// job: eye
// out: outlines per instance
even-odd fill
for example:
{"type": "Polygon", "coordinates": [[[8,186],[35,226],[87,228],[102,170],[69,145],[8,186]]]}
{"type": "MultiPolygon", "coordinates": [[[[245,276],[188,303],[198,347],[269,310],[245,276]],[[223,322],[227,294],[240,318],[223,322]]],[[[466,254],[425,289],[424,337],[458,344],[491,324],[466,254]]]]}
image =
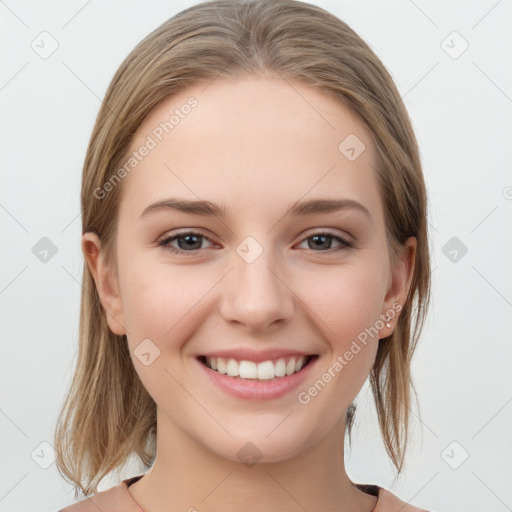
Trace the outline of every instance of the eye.
{"type": "Polygon", "coordinates": [[[200,233],[194,232],[184,232],[179,234],[171,236],[164,239],[157,244],[160,246],[164,246],[168,250],[173,253],[186,253],[193,254],[197,253],[199,249],[195,249],[198,245],[201,246],[201,241],[196,241],[203,239],[208,240],[205,236],[200,233]],[[176,240],[180,243],[178,243],[179,248],[172,247],[170,244],[176,240]],[[194,250],[183,250],[183,248],[187,249],[190,248],[194,250]],[[182,239],[185,242],[181,243],[182,239]]]}
{"type": "MultiPolygon", "coordinates": [[[[161,240],[157,246],[162,246],[172,253],[185,254],[183,253],[196,254],[201,250],[201,240],[210,240],[201,233],[190,231],[174,235],[161,240]],[[178,243],[178,248],[171,246],[171,243],[177,241],[178,243]]],[[[319,232],[311,235],[304,239],[301,243],[307,242],[308,240],[312,240],[312,243],[308,243],[308,247],[316,252],[334,252],[353,247],[353,244],[347,240],[337,235],[327,232],[319,232]],[[331,249],[332,242],[326,244],[325,240],[334,240],[340,243],[342,246],[335,249],[331,249]],[[318,251],[314,249],[322,249],[318,251]]]]}
{"type": "Polygon", "coordinates": [[[306,238],[302,243],[306,242],[311,239],[312,243],[308,243],[308,248],[318,248],[322,250],[313,252],[334,252],[353,247],[353,244],[347,240],[339,236],[332,233],[326,232],[319,232],[311,235],[306,238]],[[331,249],[332,239],[338,242],[342,245],[336,249],[331,249]],[[331,243],[326,243],[325,240],[331,240],[331,243]],[[327,245],[330,247],[325,247],[327,245]]]}

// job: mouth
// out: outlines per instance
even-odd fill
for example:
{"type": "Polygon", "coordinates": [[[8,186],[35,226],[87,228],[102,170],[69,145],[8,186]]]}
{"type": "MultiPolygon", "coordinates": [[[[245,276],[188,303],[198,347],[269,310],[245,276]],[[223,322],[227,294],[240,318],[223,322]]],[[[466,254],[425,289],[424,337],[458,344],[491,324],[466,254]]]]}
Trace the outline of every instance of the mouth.
{"type": "Polygon", "coordinates": [[[202,355],[197,357],[198,361],[211,371],[243,381],[276,381],[300,373],[314,361],[318,358],[318,354],[313,354],[306,356],[300,356],[284,357],[272,360],[258,362],[247,360],[237,360],[232,358],[214,357],[209,357],[202,355]]]}

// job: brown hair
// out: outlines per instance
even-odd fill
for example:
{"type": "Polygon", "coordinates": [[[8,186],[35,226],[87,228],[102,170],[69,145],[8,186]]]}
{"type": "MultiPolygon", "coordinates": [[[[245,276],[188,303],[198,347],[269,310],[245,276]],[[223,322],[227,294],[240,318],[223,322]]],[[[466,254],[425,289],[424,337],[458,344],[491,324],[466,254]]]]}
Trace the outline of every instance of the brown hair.
{"type": "MultiPolygon", "coordinates": [[[[163,99],[199,82],[207,83],[219,76],[231,76],[268,74],[288,80],[298,80],[335,97],[359,117],[369,129],[377,149],[377,176],[383,202],[390,254],[393,262],[403,242],[413,235],[417,240],[415,264],[409,293],[392,335],[380,340],[375,362],[370,374],[370,382],[385,447],[399,475],[402,470],[407,443],[413,385],[410,373],[410,362],[424,322],[430,296],[430,262],[427,231],[427,199],[417,143],[406,109],[391,77],[375,53],[346,23],[319,7],[293,0],[213,0],[188,8],[166,21],[137,45],[120,66],[110,84],[94,126],[84,163],[81,195],[82,231],[97,233],[108,261],[113,255],[121,183],[99,200],[96,194],[122,165],[133,135],[147,114],[163,99]]],[[[110,331],[91,273],[84,263],[78,356],[74,376],[57,424],[54,440],[58,470],[75,485],[75,499],[79,488],[86,495],[97,491],[97,485],[109,473],[120,470],[134,453],[148,468],[155,459],[156,405],[141,383],[131,361],[125,336],[117,336],[110,331]]],[[[350,435],[355,411],[353,403],[347,411],[346,422],[350,435]]]]}

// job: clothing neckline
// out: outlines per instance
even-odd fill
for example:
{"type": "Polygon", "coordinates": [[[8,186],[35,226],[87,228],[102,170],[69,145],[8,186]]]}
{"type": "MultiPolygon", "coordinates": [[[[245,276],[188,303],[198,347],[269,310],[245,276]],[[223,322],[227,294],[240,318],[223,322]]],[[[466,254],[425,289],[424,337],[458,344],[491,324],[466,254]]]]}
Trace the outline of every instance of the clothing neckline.
{"type": "MultiPolygon", "coordinates": [[[[353,485],[358,489],[363,492],[374,497],[377,497],[377,501],[374,507],[370,512],[375,512],[379,499],[379,495],[381,488],[380,486],[372,484],[360,484],[354,483],[353,485]]],[[[137,508],[137,512],[143,512],[142,508],[136,503],[132,495],[128,490],[128,488],[142,478],[144,474],[132,477],[125,479],[120,484],[125,486],[126,491],[132,502],[137,508]]]]}

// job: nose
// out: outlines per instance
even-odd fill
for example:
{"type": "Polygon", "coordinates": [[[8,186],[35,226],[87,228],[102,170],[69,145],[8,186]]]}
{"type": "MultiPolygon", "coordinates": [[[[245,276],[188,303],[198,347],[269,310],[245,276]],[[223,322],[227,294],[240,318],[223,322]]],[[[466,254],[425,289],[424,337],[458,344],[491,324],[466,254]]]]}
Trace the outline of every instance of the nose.
{"type": "Polygon", "coordinates": [[[233,259],[234,265],[225,282],[226,289],[222,296],[221,314],[227,322],[240,324],[253,331],[262,331],[269,328],[281,326],[287,320],[291,318],[294,312],[294,301],[295,295],[289,283],[290,279],[271,250],[259,249],[252,240],[246,245],[241,244],[237,249],[237,253],[233,259]],[[248,249],[244,253],[243,249],[248,249]]]}

